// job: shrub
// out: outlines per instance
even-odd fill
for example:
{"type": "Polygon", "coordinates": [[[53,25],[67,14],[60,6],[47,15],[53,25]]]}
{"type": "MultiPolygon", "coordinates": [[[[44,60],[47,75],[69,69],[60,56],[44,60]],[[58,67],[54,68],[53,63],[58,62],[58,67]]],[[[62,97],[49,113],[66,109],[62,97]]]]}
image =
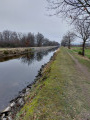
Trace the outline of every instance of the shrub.
{"type": "Polygon", "coordinates": [[[28,52],[28,49],[25,49],[25,52],[28,52]]]}
{"type": "Polygon", "coordinates": [[[10,54],[9,53],[9,52],[5,50],[4,53],[6,55],[10,54]]]}
{"type": "Polygon", "coordinates": [[[77,53],[80,55],[82,55],[82,52],[80,51],[77,53]]]}
{"type": "Polygon", "coordinates": [[[31,51],[33,49],[29,48],[28,50],[31,51]]]}

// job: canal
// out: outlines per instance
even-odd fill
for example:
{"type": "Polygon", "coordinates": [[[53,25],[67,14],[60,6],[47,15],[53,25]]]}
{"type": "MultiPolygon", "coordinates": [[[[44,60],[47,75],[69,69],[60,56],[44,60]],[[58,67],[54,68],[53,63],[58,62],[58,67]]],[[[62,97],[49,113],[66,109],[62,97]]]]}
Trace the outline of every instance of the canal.
{"type": "Polygon", "coordinates": [[[57,49],[51,49],[53,50],[34,52],[31,54],[29,53],[25,55],[17,57],[16,59],[16,57],[10,58],[0,59],[0,112],[8,106],[10,100],[11,100],[16,97],[17,97],[18,93],[28,85],[34,81],[35,77],[38,73],[39,69],[40,71],[41,66],[48,62],[53,54],[56,50],[57,49]]]}

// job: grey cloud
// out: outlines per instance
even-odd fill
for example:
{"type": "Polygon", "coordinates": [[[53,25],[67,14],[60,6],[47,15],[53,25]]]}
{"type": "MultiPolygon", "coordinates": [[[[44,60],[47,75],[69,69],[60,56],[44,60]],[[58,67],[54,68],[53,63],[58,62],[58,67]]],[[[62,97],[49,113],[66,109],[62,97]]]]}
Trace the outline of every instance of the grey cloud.
{"type": "Polygon", "coordinates": [[[14,30],[18,32],[31,32],[35,33],[40,32],[50,39],[53,40],[55,40],[59,42],[63,35],[69,28],[68,24],[66,22],[62,22],[62,19],[60,18],[54,17],[56,16],[51,17],[47,16],[48,13],[46,9],[47,4],[46,0],[37,0],[39,1],[33,0],[0,0],[0,31],[6,30],[4,29],[14,30]]]}

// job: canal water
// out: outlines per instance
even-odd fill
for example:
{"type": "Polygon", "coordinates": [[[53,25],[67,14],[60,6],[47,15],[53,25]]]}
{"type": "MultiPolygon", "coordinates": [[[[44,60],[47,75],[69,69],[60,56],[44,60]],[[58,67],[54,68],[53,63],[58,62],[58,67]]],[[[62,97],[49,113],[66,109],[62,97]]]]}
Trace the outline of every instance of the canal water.
{"type": "Polygon", "coordinates": [[[41,66],[48,62],[55,51],[57,49],[54,49],[46,51],[31,53],[33,54],[28,53],[28,54],[15,58],[11,58],[0,60],[0,112],[8,106],[10,100],[11,100],[16,97],[17,97],[18,93],[28,85],[34,81],[35,77],[38,73],[39,69],[40,71],[41,66]]]}

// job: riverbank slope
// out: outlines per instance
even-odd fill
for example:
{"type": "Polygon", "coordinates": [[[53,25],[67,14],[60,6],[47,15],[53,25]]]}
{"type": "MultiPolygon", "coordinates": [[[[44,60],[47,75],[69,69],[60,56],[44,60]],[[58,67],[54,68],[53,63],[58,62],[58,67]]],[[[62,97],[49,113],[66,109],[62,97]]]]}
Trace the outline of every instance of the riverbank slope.
{"type": "Polygon", "coordinates": [[[47,46],[45,47],[29,47],[15,48],[0,48],[0,58],[9,57],[17,56],[21,55],[32,52],[33,51],[44,51],[57,47],[55,46],[47,46]]]}
{"type": "MultiPolygon", "coordinates": [[[[42,72],[42,76],[36,83],[32,88],[30,93],[27,97],[26,99],[26,103],[19,113],[17,114],[16,119],[17,120],[89,120],[90,118],[90,103],[89,105],[90,99],[90,68],[86,68],[88,67],[78,61],[77,57],[72,54],[69,50],[65,48],[61,48],[61,49],[57,51],[57,52],[53,57],[53,58],[46,66],[42,72]],[[87,69],[87,71],[85,72],[83,71],[87,69]]],[[[90,61],[86,59],[83,58],[84,61],[88,62],[89,65],[90,61]]]]}

